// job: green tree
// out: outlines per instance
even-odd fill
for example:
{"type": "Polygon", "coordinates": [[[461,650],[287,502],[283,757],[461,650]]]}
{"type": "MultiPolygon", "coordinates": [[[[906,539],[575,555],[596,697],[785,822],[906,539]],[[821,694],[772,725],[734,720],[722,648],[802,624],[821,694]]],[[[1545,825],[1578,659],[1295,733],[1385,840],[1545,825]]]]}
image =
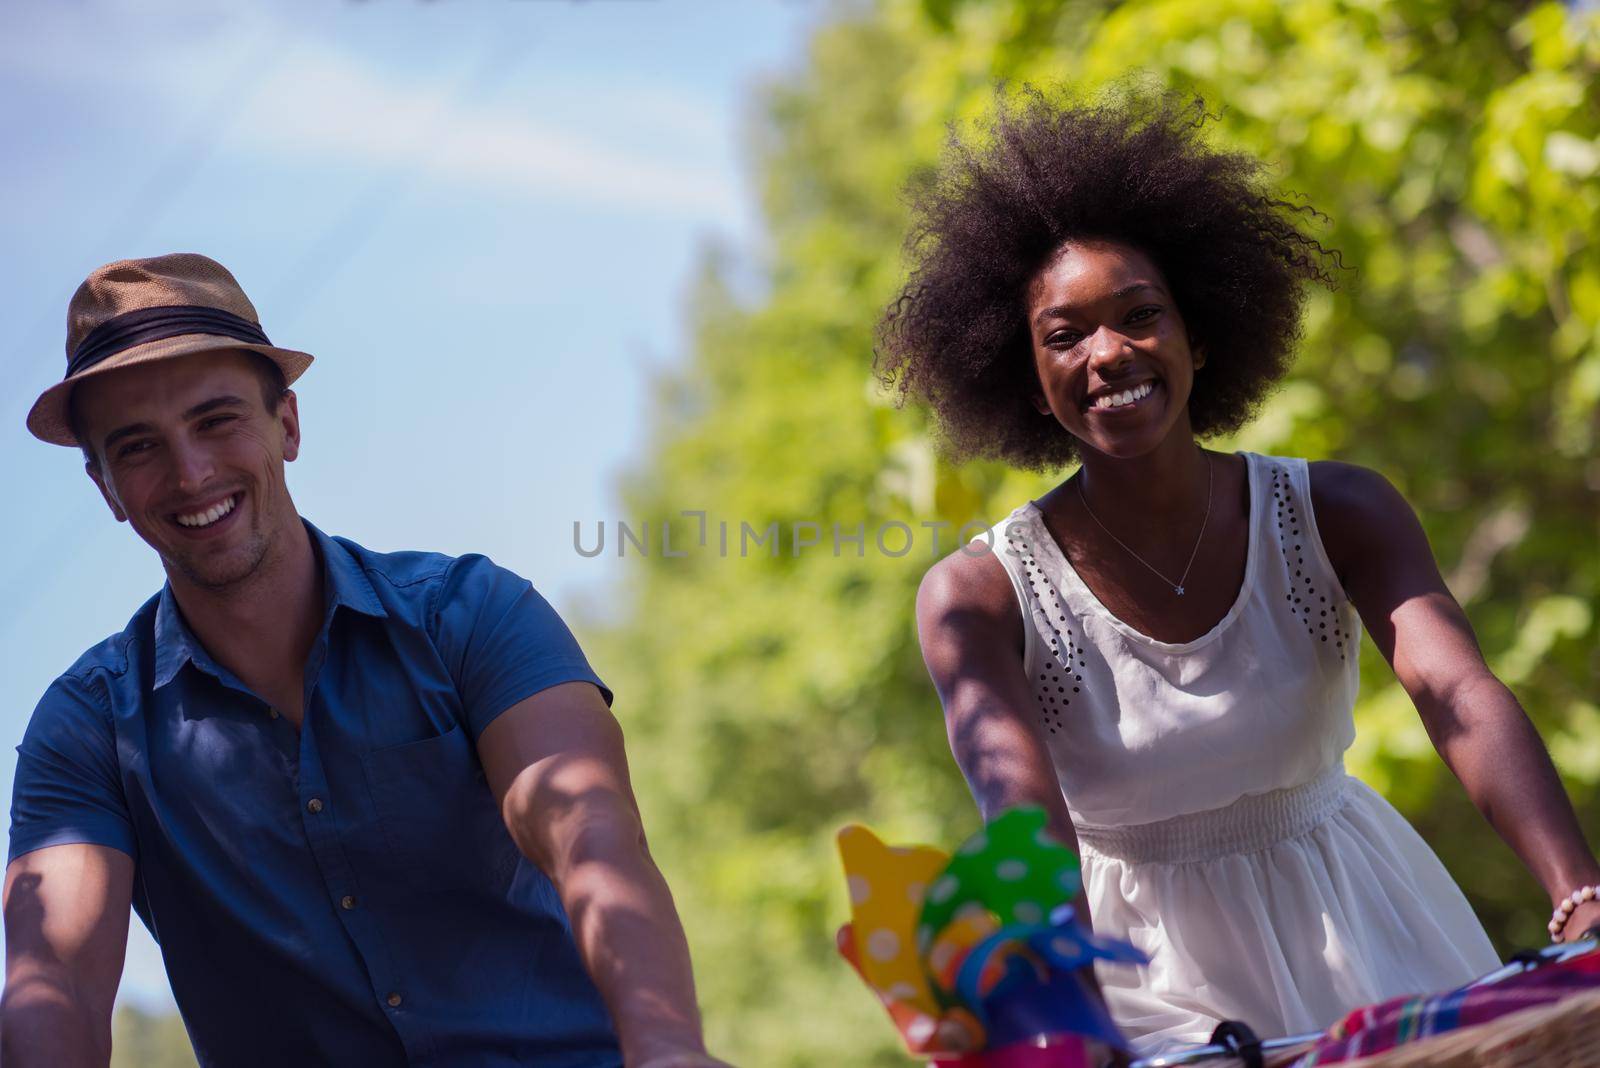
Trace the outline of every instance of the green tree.
{"type": "MultiPolygon", "coordinates": [[[[657,382],[650,457],[624,485],[629,522],[647,521],[654,542],[626,573],[627,617],[592,643],[617,692],[655,851],[671,878],[693,942],[710,1037],[728,1057],[760,1066],[903,1063],[881,1010],[833,953],[832,932],[847,912],[831,834],[843,822],[866,821],[892,839],[954,844],[977,819],[945,743],[940,712],[916,646],[911,604],[933,534],[921,522],[992,522],[1050,483],[984,463],[954,467],[933,454],[922,413],[890,407],[870,378],[873,323],[902,278],[903,188],[936,160],[948,122],[966,123],[990,110],[996,80],[1100,86],[1137,65],[1157,84],[1199,91],[1220,115],[1209,135],[1272,161],[1282,184],[1331,217],[1316,235],[1359,269],[1335,294],[1313,289],[1298,368],[1254,425],[1216,446],[1344,459],[1383,470],[1413,503],[1491,661],[1545,732],[1593,837],[1600,754],[1595,604],[1600,585],[1600,462],[1593,458],[1600,424],[1600,17],[1554,4],[1223,0],[1202,7],[1186,1],[889,0],[842,9],[813,35],[803,70],[768,89],[753,135],[768,233],[758,294],[742,293],[739,256],[710,253],[693,300],[693,352],[682,370],[657,382]],[[916,551],[900,558],[879,551],[872,533],[890,519],[913,525],[916,551]],[[740,553],[741,522],[758,532],[777,522],[783,542],[740,553]],[[865,523],[868,544],[834,549],[832,523],[846,536],[865,523]],[[660,554],[662,524],[686,556],[660,554]],[[708,537],[699,545],[693,509],[707,511],[708,537]],[[730,522],[727,556],[720,554],[718,520],[730,522]],[[794,532],[821,542],[794,553],[794,532]]],[[[1444,856],[1502,948],[1541,941],[1546,902],[1442,768],[1406,696],[1368,642],[1352,768],[1398,803],[1444,856]]]]}

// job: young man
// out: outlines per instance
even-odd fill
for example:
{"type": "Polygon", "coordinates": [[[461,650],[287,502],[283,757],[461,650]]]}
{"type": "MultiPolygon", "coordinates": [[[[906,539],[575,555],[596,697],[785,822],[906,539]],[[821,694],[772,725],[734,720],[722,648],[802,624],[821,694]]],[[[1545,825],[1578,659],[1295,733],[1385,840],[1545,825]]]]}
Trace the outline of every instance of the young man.
{"type": "Polygon", "coordinates": [[[686,943],[667,887],[646,848],[609,691],[590,668],[568,628],[527,581],[476,554],[378,553],[324,533],[298,515],[283,476],[301,441],[293,383],[313,358],[273,346],[229,271],[201,255],[178,254],[102,266],[78,289],[69,310],[67,377],[38,398],[27,425],[43,441],[83,448],[87,471],[112,511],[160,555],[168,580],[121,632],[87,651],[42,697],[19,749],[5,887],[6,987],[0,1005],[0,1053],[8,1067],[105,1065],[131,905],[160,944],[172,987],[201,1065],[289,1064],[700,1068],[721,1063],[704,1055],[686,943]]]}

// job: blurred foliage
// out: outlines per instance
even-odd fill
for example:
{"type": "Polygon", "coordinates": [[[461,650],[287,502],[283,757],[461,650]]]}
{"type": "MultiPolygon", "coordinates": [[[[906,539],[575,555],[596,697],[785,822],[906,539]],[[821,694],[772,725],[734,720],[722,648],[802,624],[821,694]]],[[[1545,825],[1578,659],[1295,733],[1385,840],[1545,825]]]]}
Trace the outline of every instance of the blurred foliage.
{"type": "MultiPolygon", "coordinates": [[[[848,914],[831,835],[844,821],[866,821],[890,839],[954,844],[977,818],[945,743],[939,704],[924,672],[913,629],[913,591],[935,555],[923,521],[992,522],[1050,483],[987,464],[953,467],[932,454],[922,413],[888,405],[869,376],[873,324],[903,274],[904,187],[935,161],[947,128],[989,111],[996,81],[1098,85],[1139,66],[1161,84],[1200,91],[1219,118],[1208,136],[1269,160],[1282,185],[1332,217],[1312,232],[1359,269],[1334,293],[1313,289],[1298,368],[1253,426],[1213,446],[1345,460],[1382,470],[1412,501],[1489,658],[1548,738],[1592,838],[1600,828],[1600,654],[1594,609],[1600,585],[1600,420],[1600,13],[1498,0],[1212,0],[885,0],[839,7],[811,40],[803,70],[767,89],[753,135],[769,239],[754,292],[737,255],[709,253],[693,302],[693,350],[684,368],[656,383],[651,453],[625,485],[626,520],[672,527],[673,558],[653,549],[628,571],[623,622],[590,641],[591,654],[616,690],[649,832],[689,928],[710,1038],[722,1055],[751,1066],[904,1064],[879,1007],[833,953],[833,930],[848,914]],[[891,519],[915,528],[915,551],[898,558],[879,551],[872,532],[891,519]],[[738,551],[741,522],[759,532],[775,521],[784,533],[780,550],[738,551]],[[795,554],[789,524],[810,522],[821,542],[795,554]],[[836,521],[846,537],[865,522],[866,545],[832,541],[836,521]],[[718,520],[729,522],[729,554],[720,554],[718,520]],[[698,541],[694,509],[707,511],[707,537],[698,541]]],[[[1502,948],[1541,941],[1548,904],[1434,755],[1409,700],[1369,642],[1351,768],[1398,803],[1446,860],[1502,948]]],[[[957,545],[946,527],[938,556],[957,545]]]]}
{"type": "Polygon", "coordinates": [[[196,1068],[197,1062],[185,1029],[177,1013],[150,1013],[126,1004],[117,1009],[113,1018],[113,1054],[110,1068],[196,1068]]]}

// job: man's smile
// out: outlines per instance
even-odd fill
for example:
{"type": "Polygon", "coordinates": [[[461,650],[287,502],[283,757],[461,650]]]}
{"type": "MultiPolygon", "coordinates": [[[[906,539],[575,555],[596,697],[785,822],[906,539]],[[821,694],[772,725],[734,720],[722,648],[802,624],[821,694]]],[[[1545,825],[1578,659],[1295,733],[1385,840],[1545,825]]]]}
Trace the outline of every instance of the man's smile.
{"type": "Polygon", "coordinates": [[[208,534],[223,527],[230,525],[228,521],[236,512],[245,495],[242,490],[208,503],[173,514],[168,517],[187,534],[197,535],[203,532],[208,534]]]}

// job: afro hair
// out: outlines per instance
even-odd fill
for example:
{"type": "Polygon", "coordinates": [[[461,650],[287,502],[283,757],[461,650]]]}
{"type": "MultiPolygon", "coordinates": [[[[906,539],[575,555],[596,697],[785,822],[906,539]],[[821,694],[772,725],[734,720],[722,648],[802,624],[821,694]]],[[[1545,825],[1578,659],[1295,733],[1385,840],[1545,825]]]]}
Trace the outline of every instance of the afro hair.
{"type": "Polygon", "coordinates": [[[1055,420],[1039,416],[1029,397],[1040,387],[1025,315],[1028,284],[1065,243],[1076,240],[1120,243],[1140,250],[1163,272],[1191,336],[1207,350],[1205,371],[1197,375],[1187,409],[1196,436],[1234,431],[1245,424],[1290,365],[1300,335],[1305,279],[1337,289],[1321,258],[1339,256],[1299,230],[1297,212],[1327,218],[1315,209],[1274,198],[1257,157],[1208,148],[1196,135],[1208,116],[1202,99],[1173,91],[1145,92],[1122,81],[1094,103],[1079,104],[1062,91],[1025,86],[1010,98],[1001,90],[987,138],[964,141],[952,130],[944,158],[930,179],[908,193],[913,223],[906,245],[909,279],[880,322],[874,371],[902,404],[908,395],[932,408],[938,444],[954,460],[997,459],[1027,470],[1051,472],[1076,458],[1078,441],[1055,420]]]}

